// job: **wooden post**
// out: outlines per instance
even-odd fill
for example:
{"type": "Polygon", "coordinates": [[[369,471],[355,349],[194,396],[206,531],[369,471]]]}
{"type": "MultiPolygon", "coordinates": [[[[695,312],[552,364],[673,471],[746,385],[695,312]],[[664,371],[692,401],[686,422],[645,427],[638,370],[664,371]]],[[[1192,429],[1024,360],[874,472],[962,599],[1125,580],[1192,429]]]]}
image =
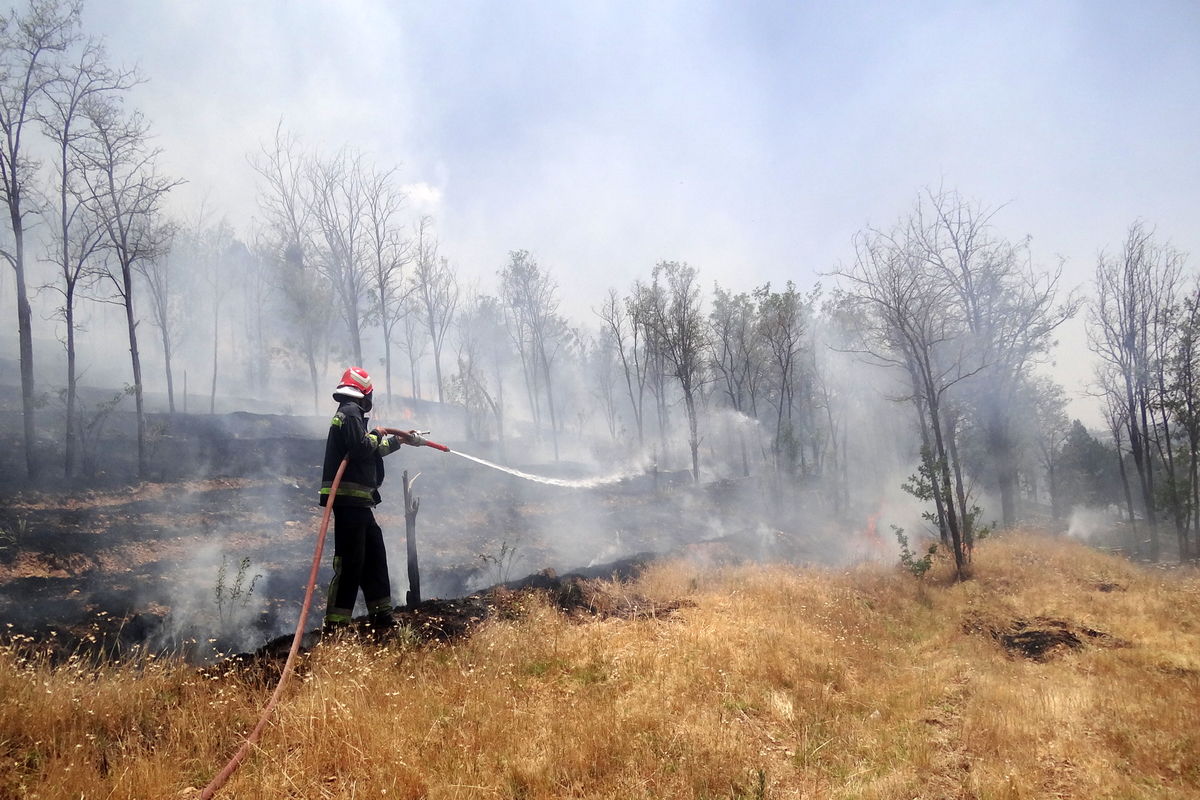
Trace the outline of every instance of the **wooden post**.
{"type": "Polygon", "coordinates": [[[416,546],[416,519],[419,508],[419,498],[412,495],[412,483],[407,470],[404,470],[402,478],[404,498],[407,563],[409,587],[407,592],[405,606],[412,607],[420,604],[421,600],[418,557],[416,546]]]}

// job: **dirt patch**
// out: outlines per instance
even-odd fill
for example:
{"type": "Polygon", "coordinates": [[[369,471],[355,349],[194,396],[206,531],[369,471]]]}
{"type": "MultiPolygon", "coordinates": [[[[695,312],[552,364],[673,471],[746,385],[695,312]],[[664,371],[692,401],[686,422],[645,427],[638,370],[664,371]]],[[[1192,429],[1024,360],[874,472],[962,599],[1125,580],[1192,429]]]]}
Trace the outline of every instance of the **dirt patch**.
{"type": "Polygon", "coordinates": [[[1089,645],[1105,647],[1124,647],[1130,644],[1105,632],[1067,620],[1046,617],[1018,618],[1003,622],[987,619],[978,614],[971,614],[963,625],[963,630],[968,633],[984,634],[995,640],[1008,654],[1040,662],[1044,662],[1068,652],[1080,650],[1089,645]]]}
{"type": "Polygon", "coordinates": [[[28,578],[64,578],[92,569],[96,563],[86,555],[78,553],[19,553],[10,564],[0,566],[0,582],[6,583],[14,580],[28,578]]]}

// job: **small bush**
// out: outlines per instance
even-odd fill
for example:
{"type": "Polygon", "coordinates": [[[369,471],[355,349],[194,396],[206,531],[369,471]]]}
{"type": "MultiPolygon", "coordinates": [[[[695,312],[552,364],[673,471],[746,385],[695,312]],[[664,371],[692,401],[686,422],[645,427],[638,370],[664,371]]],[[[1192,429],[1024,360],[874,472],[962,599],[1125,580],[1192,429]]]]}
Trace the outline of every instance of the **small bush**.
{"type": "Polygon", "coordinates": [[[931,567],[933,557],[937,551],[937,543],[931,544],[924,556],[918,558],[910,547],[909,541],[903,529],[893,524],[892,528],[900,547],[900,564],[918,579],[922,579],[931,567]]]}

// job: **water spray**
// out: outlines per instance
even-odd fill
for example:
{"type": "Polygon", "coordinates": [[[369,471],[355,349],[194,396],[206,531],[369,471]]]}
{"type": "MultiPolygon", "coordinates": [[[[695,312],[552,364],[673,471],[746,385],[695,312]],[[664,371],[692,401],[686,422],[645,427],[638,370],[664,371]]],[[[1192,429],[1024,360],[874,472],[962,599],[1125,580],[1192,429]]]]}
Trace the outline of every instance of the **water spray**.
{"type": "Polygon", "coordinates": [[[501,465],[476,456],[453,450],[446,446],[423,438],[430,432],[408,431],[391,428],[379,428],[382,432],[399,437],[403,443],[413,446],[426,446],[455,455],[481,465],[528,481],[567,488],[592,488],[616,483],[642,473],[642,468],[628,469],[602,476],[582,479],[571,479],[555,478],[537,475],[501,465]]]}
{"type": "Polygon", "coordinates": [[[479,464],[525,480],[543,484],[568,488],[592,488],[616,483],[629,478],[642,474],[643,468],[628,469],[607,475],[581,479],[565,479],[540,476],[497,464],[475,456],[456,451],[448,451],[458,456],[479,464]]]}

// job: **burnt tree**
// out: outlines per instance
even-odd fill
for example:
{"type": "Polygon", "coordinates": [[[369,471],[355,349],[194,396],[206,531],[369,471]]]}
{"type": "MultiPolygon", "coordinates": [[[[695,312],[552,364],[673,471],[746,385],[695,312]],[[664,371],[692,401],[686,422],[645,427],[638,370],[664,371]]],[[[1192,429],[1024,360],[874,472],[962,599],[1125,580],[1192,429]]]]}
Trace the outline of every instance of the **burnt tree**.
{"type": "Polygon", "coordinates": [[[28,124],[36,121],[36,107],[43,89],[55,78],[52,61],[70,46],[77,36],[80,2],[32,1],[23,12],[0,16],[0,196],[7,212],[12,241],[0,249],[0,253],[14,270],[16,295],[24,442],[27,474],[34,478],[39,472],[34,424],[36,404],[33,359],[32,316],[27,286],[25,248],[26,218],[29,213],[29,191],[34,187],[38,163],[29,156],[25,140],[28,124]]]}
{"type": "Polygon", "coordinates": [[[137,421],[138,471],[144,477],[147,465],[144,389],[137,335],[138,317],[135,310],[134,275],[139,263],[161,256],[166,230],[161,215],[161,205],[167,193],[179,183],[158,173],[156,163],[159,151],[148,146],[148,126],[139,113],[126,113],[115,103],[95,101],[87,104],[86,113],[91,123],[90,136],[80,147],[85,167],[82,173],[89,208],[102,222],[105,234],[103,248],[108,256],[105,276],[113,290],[112,301],[124,306],[130,353],[137,421]]]}

